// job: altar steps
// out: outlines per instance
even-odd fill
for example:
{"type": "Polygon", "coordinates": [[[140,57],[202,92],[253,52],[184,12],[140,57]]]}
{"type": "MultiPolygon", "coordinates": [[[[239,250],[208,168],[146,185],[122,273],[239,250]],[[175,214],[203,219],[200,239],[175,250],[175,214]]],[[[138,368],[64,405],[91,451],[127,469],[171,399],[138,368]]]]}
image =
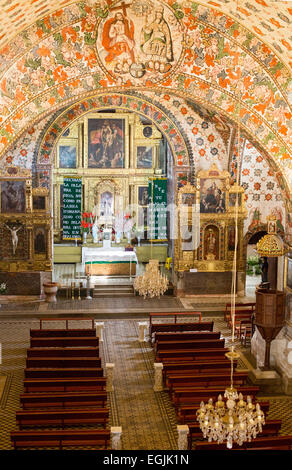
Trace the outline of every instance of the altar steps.
{"type": "Polygon", "coordinates": [[[130,297],[134,296],[134,292],[133,285],[131,284],[125,285],[95,285],[93,291],[93,298],[108,297],[130,297]]]}

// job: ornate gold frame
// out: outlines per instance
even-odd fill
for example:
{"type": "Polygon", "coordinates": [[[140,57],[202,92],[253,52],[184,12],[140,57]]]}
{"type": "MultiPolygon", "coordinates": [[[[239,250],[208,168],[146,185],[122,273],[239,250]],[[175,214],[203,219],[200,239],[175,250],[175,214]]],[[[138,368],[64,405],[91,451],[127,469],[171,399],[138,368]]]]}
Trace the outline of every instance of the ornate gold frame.
{"type": "Polygon", "coordinates": [[[121,113],[90,113],[85,115],[84,120],[84,167],[88,171],[93,172],[97,170],[106,174],[110,173],[112,174],[120,171],[129,168],[129,144],[130,146],[129,137],[129,115],[121,113]],[[125,124],[125,134],[124,138],[125,142],[125,164],[123,168],[94,168],[88,167],[88,119],[95,119],[99,120],[104,119],[120,119],[124,120],[125,124]]]}

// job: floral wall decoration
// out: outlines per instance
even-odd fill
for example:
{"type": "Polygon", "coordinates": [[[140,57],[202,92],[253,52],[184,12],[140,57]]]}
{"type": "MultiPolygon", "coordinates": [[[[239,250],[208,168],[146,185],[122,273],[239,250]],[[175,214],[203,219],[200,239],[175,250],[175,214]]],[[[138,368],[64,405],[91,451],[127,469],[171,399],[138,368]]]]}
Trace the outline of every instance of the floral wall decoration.
{"type": "Polygon", "coordinates": [[[267,163],[259,151],[248,141],[246,141],[243,154],[241,173],[241,184],[245,190],[246,207],[248,211],[248,215],[244,227],[244,233],[250,231],[263,224],[267,224],[267,217],[271,215],[275,215],[277,222],[277,228],[280,232],[284,232],[286,224],[286,210],[283,198],[283,191],[278,182],[275,173],[267,163]]]}
{"type": "MultiPolygon", "coordinates": [[[[133,0],[125,8],[118,1],[112,2],[109,8],[106,2],[80,2],[65,6],[26,28],[0,50],[1,73],[0,78],[0,156],[6,156],[5,149],[16,141],[23,131],[33,127],[44,114],[81,100],[87,96],[112,88],[114,93],[125,89],[146,90],[160,90],[164,96],[178,94],[178,100],[171,98],[172,105],[182,97],[199,102],[207,108],[229,118],[235,123],[240,116],[241,126],[273,159],[290,185],[292,116],[287,97],[291,91],[291,73],[274,49],[262,41],[260,31],[246,29],[242,23],[248,18],[252,22],[252,14],[249,8],[237,14],[237,19],[228,15],[226,3],[218,2],[207,6],[192,2],[163,2],[155,0],[145,2],[149,16],[148,29],[144,27],[145,14],[139,0],[133,0]],[[125,24],[125,9],[127,13],[129,32],[123,61],[107,40],[109,29],[119,21],[125,24]],[[162,14],[167,47],[159,51],[160,59],[153,55],[150,40],[151,28],[162,14]]],[[[206,158],[214,158],[225,167],[225,152],[218,147],[224,143],[214,136],[213,154],[203,153],[205,143],[212,134],[202,127],[199,135],[193,139],[191,128],[189,134],[196,147],[197,164],[205,167],[206,158]]],[[[279,24],[285,24],[286,18],[280,7],[279,24]]],[[[286,44],[278,45],[282,50],[287,49],[286,44]]],[[[185,106],[178,105],[181,112],[185,106]]],[[[197,127],[194,120],[193,128],[197,127]]]]}

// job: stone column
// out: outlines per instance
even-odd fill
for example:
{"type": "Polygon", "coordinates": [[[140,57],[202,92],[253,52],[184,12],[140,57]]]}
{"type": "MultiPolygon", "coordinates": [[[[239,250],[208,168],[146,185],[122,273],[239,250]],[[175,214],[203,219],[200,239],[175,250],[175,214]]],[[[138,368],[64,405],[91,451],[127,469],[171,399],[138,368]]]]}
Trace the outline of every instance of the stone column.
{"type": "Polygon", "coordinates": [[[106,363],[106,378],[107,376],[106,390],[107,392],[111,392],[114,390],[113,381],[113,370],[115,365],[112,363],[106,363]]]}
{"type": "Polygon", "coordinates": [[[146,329],[149,327],[148,322],[138,322],[139,332],[139,342],[144,342],[146,341],[145,332],[146,334],[146,329]]]}
{"type": "Polygon", "coordinates": [[[111,444],[112,450],[121,450],[121,441],[122,427],[111,427],[111,431],[112,445],[111,444]]]}
{"type": "Polygon", "coordinates": [[[99,342],[103,342],[103,334],[104,326],[104,322],[95,322],[96,332],[96,333],[99,338],[99,342]]]}
{"type": "Polygon", "coordinates": [[[179,425],[177,426],[178,436],[178,450],[187,450],[188,448],[188,439],[189,427],[186,425],[179,425]]]}
{"type": "Polygon", "coordinates": [[[244,272],[238,272],[237,275],[237,295],[240,297],[244,297],[245,293],[245,289],[246,273],[244,272]]]}
{"type": "Polygon", "coordinates": [[[154,378],[154,391],[163,391],[164,387],[163,386],[163,379],[162,377],[163,363],[154,363],[154,369],[155,373],[154,378]]]}

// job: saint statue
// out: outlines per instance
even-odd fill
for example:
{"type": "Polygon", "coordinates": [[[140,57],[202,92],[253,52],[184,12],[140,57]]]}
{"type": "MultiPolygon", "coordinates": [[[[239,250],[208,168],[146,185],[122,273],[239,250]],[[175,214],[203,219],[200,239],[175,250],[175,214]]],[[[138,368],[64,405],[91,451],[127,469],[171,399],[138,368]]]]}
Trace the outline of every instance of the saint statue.
{"type": "Polygon", "coordinates": [[[216,259],[216,237],[213,230],[211,229],[209,229],[206,238],[206,259],[211,260],[216,259]]]}
{"type": "Polygon", "coordinates": [[[154,19],[150,24],[143,27],[141,33],[141,48],[144,54],[149,57],[149,62],[148,64],[149,68],[154,68],[153,67],[161,72],[165,72],[165,65],[173,61],[173,54],[171,34],[169,27],[163,16],[164,12],[163,7],[155,8],[154,19]]]}

